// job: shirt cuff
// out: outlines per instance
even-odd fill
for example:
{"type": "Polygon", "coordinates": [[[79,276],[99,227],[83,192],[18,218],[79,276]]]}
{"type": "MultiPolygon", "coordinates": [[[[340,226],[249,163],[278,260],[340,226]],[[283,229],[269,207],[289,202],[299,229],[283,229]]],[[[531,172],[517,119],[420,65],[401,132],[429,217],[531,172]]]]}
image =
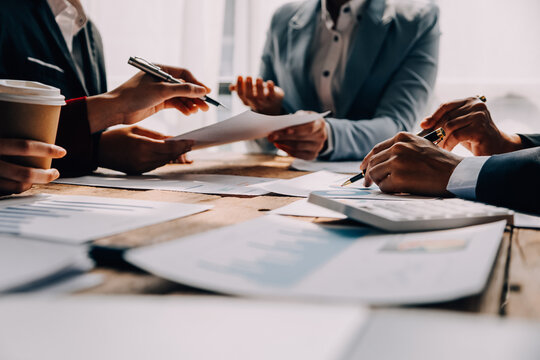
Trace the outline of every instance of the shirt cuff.
{"type": "Polygon", "coordinates": [[[334,148],[333,143],[333,138],[332,129],[328,122],[325,121],[325,124],[327,136],[326,144],[327,144],[326,148],[323,152],[319,153],[318,157],[324,157],[330,155],[333,151],[334,148]]]}
{"type": "Polygon", "coordinates": [[[480,172],[484,164],[489,158],[489,156],[477,156],[475,157],[467,157],[460,162],[454,170],[450,178],[446,190],[459,197],[470,200],[476,200],[476,186],[480,172]]]}

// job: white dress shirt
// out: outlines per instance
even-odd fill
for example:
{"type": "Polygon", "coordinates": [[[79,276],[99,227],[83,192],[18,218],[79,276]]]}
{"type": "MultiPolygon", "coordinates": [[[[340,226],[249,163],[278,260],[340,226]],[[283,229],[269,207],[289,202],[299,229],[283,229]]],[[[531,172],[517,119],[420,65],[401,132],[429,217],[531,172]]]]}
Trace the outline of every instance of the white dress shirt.
{"type": "MultiPolygon", "coordinates": [[[[340,96],[347,96],[351,94],[341,94],[342,84],[346,74],[345,74],[350,51],[350,44],[354,39],[355,31],[359,23],[361,13],[365,0],[350,0],[341,7],[337,23],[335,23],[327,9],[327,0],[321,0],[321,16],[318,22],[316,33],[311,50],[313,60],[311,68],[311,75],[316,92],[323,107],[322,111],[329,111],[336,112],[335,103],[334,99],[340,96]]],[[[327,146],[324,152],[318,155],[323,156],[329,153],[333,150],[331,128],[327,122],[326,127],[328,135],[327,146]]]]}
{"type": "Polygon", "coordinates": [[[70,52],[72,52],[73,46],[73,38],[85,25],[88,20],[83,8],[79,0],[47,0],[57,23],[66,42],[66,44],[70,52]]]}
{"type": "Polygon", "coordinates": [[[458,197],[470,200],[476,200],[476,188],[480,172],[484,164],[489,158],[489,156],[475,156],[473,157],[468,157],[462,160],[454,170],[450,178],[447,186],[447,190],[458,197]]]}

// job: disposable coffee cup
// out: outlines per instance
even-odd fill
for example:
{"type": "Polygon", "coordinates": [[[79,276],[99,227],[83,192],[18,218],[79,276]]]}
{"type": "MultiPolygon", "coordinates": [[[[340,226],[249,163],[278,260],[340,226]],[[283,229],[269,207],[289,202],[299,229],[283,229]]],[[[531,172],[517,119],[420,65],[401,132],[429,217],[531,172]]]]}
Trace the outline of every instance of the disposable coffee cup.
{"type": "MultiPolygon", "coordinates": [[[[0,80],[0,138],[35,140],[51,144],[55,142],[61,108],[66,103],[59,89],[38,82],[15,80],[0,80]]],[[[52,158],[13,156],[1,156],[6,161],[30,167],[47,169],[51,167],[52,158]]]]}

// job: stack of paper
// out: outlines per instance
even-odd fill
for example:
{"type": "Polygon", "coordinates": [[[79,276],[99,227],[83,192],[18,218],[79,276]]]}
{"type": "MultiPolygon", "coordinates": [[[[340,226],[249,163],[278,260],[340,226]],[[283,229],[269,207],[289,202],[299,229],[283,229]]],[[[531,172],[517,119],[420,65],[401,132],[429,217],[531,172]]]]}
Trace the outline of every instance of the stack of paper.
{"type": "Polygon", "coordinates": [[[254,196],[268,194],[267,190],[252,186],[275,180],[270,178],[240,176],[211,174],[175,174],[166,176],[148,175],[133,176],[123,175],[114,175],[96,174],[96,175],[73,178],[62,178],[55,181],[56,183],[87,186],[127,189],[146,190],[162,190],[209,194],[230,195],[241,195],[254,196]]]}
{"type": "Polygon", "coordinates": [[[138,228],[171,220],[208,210],[212,206],[138,200],[82,196],[42,194],[40,195],[9,198],[0,201],[0,215],[3,219],[0,223],[0,233],[35,239],[40,239],[77,244],[138,228]]]}
{"type": "Polygon", "coordinates": [[[266,297],[362,301],[379,304],[416,304],[448,301],[480,293],[486,285],[505,227],[505,221],[490,224],[444,231],[390,235],[378,233],[368,228],[323,226],[272,215],[268,215],[254,220],[165,243],[131,250],[127,255],[128,261],[160,277],[199,288],[235,295],[266,297]]]}

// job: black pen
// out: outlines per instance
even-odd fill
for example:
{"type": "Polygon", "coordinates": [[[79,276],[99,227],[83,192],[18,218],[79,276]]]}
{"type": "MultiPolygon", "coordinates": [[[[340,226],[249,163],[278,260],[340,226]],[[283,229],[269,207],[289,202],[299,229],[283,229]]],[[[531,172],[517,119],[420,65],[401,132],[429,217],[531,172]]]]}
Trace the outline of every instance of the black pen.
{"type": "MultiPolygon", "coordinates": [[[[127,63],[148,74],[152,75],[160,79],[170,83],[177,83],[181,84],[186,82],[175,78],[173,76],[164,71],[158,66],[142,58],[138,57],[130,57],[127,63]]],[[[200,97],[200,99],[217,107],[221,106],[226,109],[228,108],[216,100],[215,100],[207,96],[200,97]]]]}
{"type": "MultiPolygon", "coordinates": [[[[431,132],[423,137],[425,139],[429,141],[430,141],[436,145],[441,141],[443,140],[446,134],[445,133],[444,129],[441,127],[431,132]]],[[[365,176],[364,170],[360,172],[360,173],[356,175],[344,182],[341,186],[346,186],[358,181],[364,178],[365,176]]]]}

